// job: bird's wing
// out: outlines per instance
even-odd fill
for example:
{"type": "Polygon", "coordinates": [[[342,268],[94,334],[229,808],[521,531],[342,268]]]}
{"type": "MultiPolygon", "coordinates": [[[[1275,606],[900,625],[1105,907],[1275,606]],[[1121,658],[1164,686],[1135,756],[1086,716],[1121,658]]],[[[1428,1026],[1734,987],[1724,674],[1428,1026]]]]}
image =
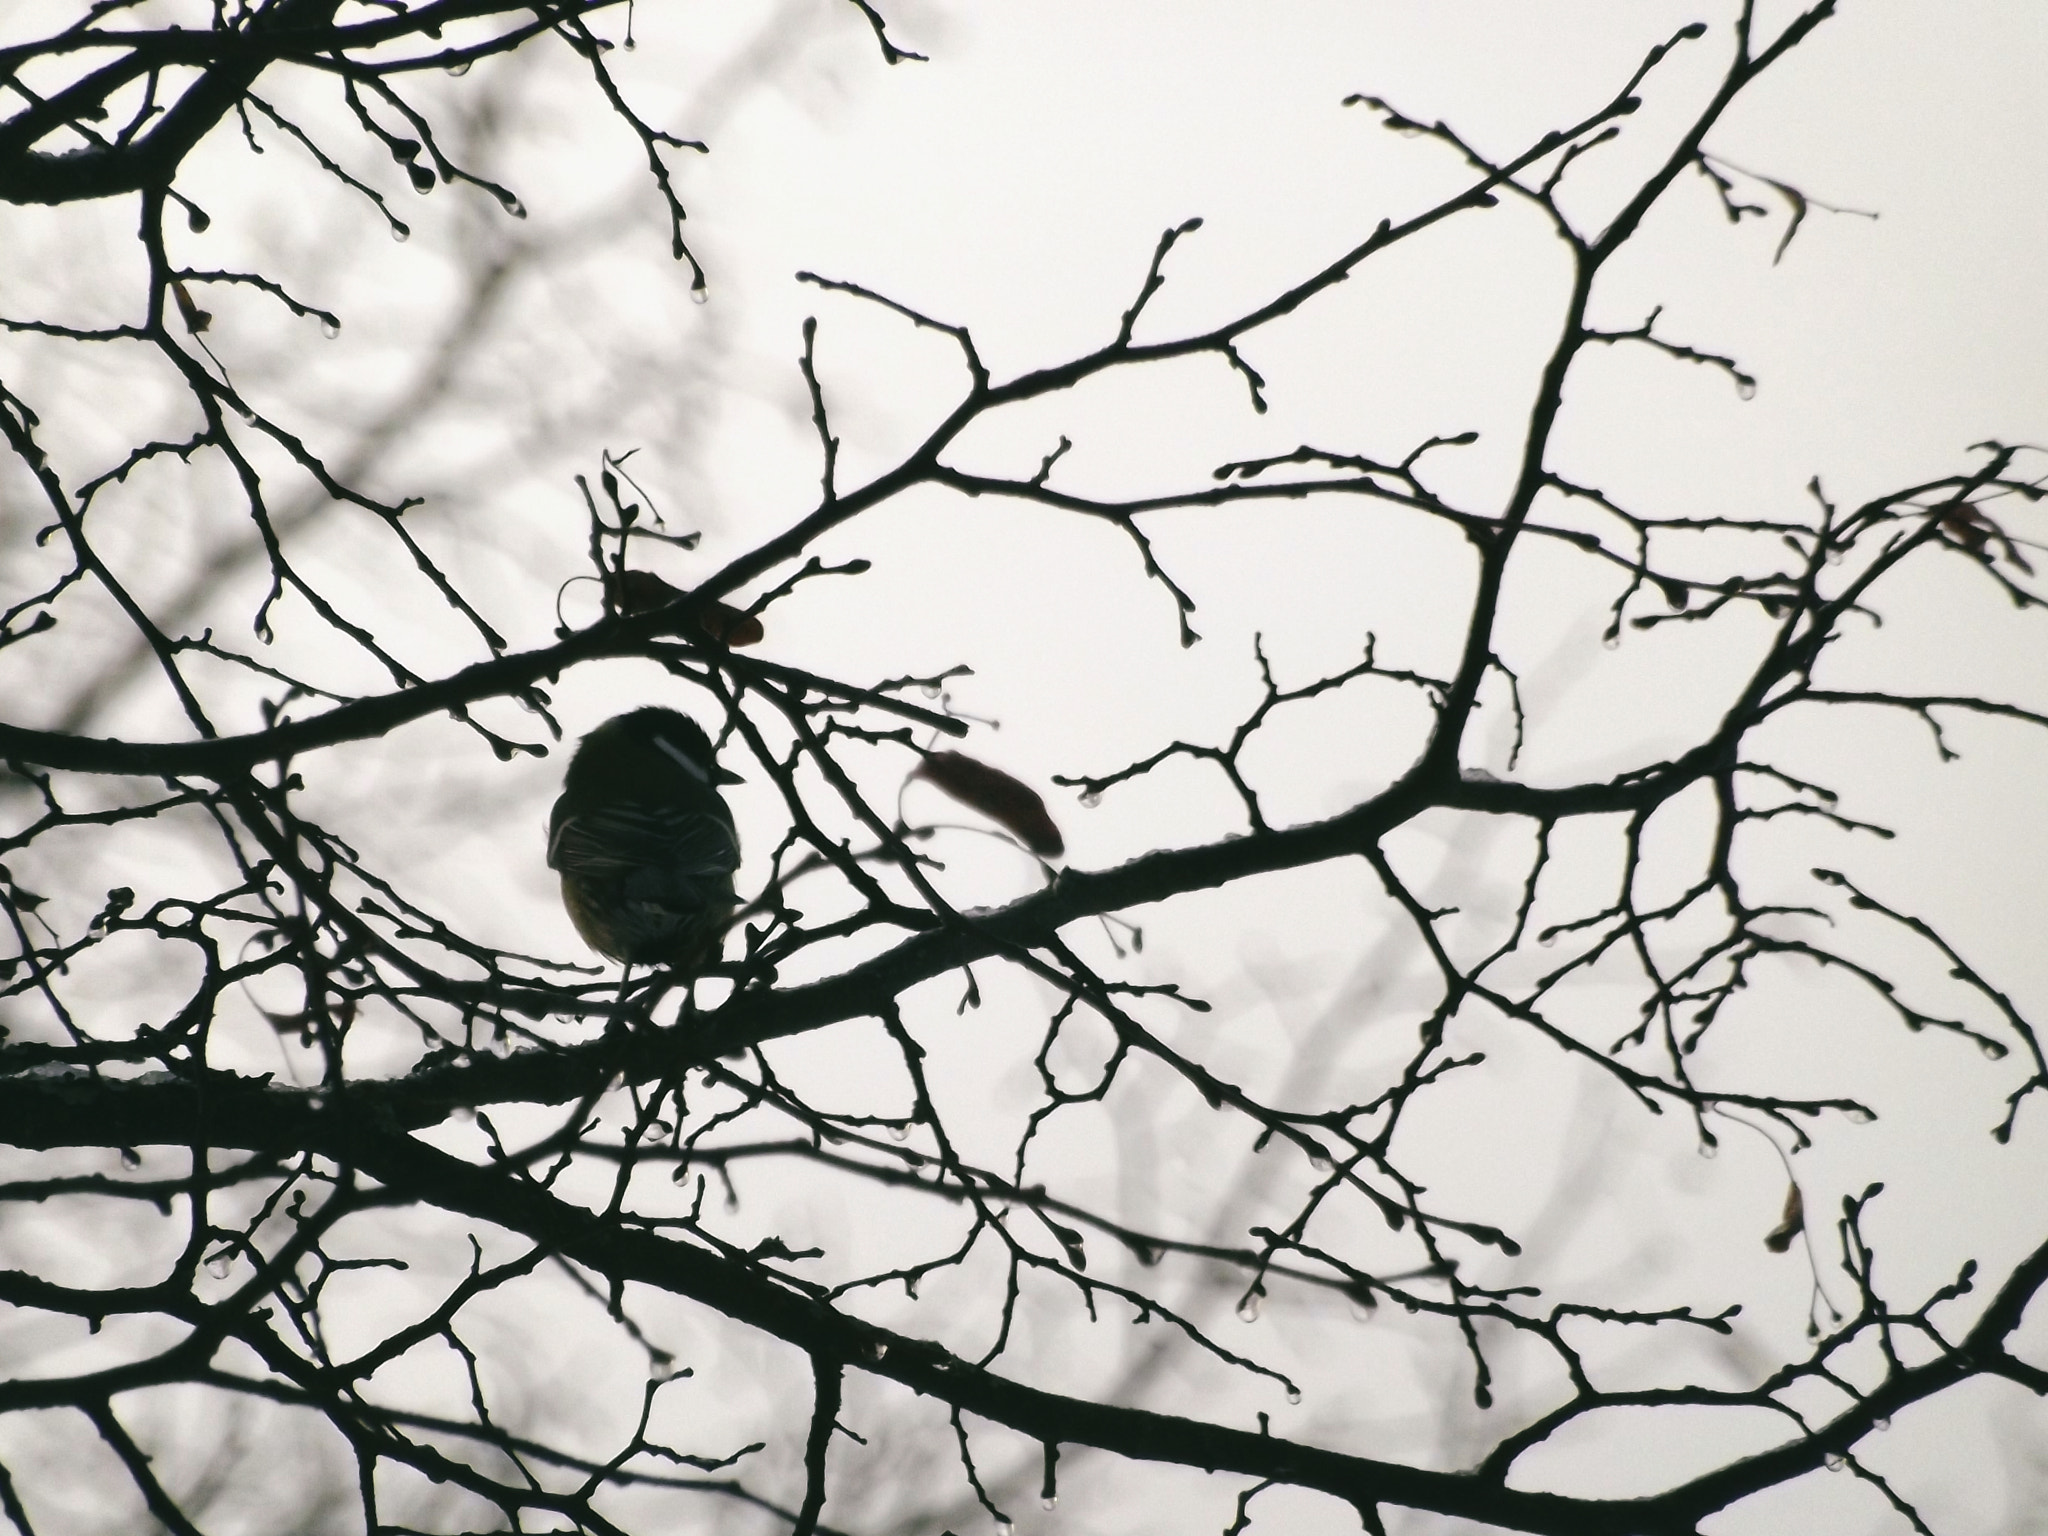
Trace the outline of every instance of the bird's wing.
{"type": "Polygon", "coordinates": [[[600,808],[564,814],[558,805],[549,845],[548,865],[562,872],[596,879],[655,869],[691,881],[730,879],[740,863],[737,841],[732,824],[710,813],[616,802],[600,808]]]}

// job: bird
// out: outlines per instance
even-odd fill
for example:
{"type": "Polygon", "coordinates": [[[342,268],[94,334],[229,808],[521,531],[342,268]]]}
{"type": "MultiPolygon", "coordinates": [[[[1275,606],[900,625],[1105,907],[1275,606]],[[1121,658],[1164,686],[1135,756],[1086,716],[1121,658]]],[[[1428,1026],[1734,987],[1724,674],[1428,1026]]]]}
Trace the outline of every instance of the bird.
{"type": "Polygon", "coordinates": [[[613,717],[585,736],[572,756],[550,816],[546,863],[560,875],[563,904],[576,930],[595,951],[627,965],[665,966],[693,976],[711,960],[736,905],[734,876],[741,859],[734,818],[718,787],[743,781],[717,765],[713,745],[698,722],[673,709],[652,705],[613,717]]]}

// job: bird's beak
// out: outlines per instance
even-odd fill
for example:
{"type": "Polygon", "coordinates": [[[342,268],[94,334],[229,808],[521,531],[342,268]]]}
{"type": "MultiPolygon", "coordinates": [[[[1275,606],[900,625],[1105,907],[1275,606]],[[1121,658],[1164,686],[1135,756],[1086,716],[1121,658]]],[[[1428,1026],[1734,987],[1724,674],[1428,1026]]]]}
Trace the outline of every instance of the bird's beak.
{"type": "Polygon", "coordinates": [[[726,785],[735,785],[745,782],[743,776],[713,765],[710,774],[710,780],[713,784],[726,785]]]}

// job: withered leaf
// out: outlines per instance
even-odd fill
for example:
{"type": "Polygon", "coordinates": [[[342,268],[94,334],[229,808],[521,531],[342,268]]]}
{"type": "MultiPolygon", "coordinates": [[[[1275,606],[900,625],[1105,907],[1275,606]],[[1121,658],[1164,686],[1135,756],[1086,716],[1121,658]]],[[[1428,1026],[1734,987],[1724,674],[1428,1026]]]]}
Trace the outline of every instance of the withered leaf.
{"type": "Polygon", "coordinates": [[[1937,519],[1939,526],[1956,543],[1973,554],[1982,555],[1988,545],[1995,541],[2005,559],[2025,574],[2033,575],[2033,567],[2021,554],[2018,547],[2000,524],[1973,505],[1965,503],[1948,508],[1937,519]]]}
{"type": "Polygon", "coordinates": [[[607,594],[616,608],[623,613],[640,613],[665,606],[680,599],[686,594],[652,572],[633,570],[606,571],[604,582],[607,594]]]}
{"type": "Polygon", "coordinates": [[[756,616],[714,599],[700,610],[698,621],[706,633],[732,647],[745,647],[761,642],[765,632],[761,620],[756,616]]]}
{"type": "Polygon", "coordinates": [[[208,330],[212,318],[209,312],[199,307],[192,298],[184,283],[179,280],[173,280],[170,285],[176,306],[189,332],[196,335],[208,330]]]}
{"type": "Polygon", "coordinates": [[[953,798],[991,818],[1017,837],[1030,851],[1042,857],[1055,857],[1064,853],[1064,839],[1037,792],[1011,775],[959,752],[943,751],[929,753],[911,776],[930,781],[953,798]]]}
{"type": "Polygon", "coordinates": [[[1795,1181],[1788,1186],[1779,1226],[1765,1237],[1764,1244],[1772,1253],[1785,1253],[1804,1228],[1803,1195],[1795,1181]]]}
{"type": "MultiPolygon", "coordinates": [[[[622,613],[635,614],[658,609],[685,598],[688,594],[650,571],[626,570],[605,573],[605,588],[614,606],[622,613]]],[[[754,645],[764,639],[764,628],[758,617],[714,599],[700,607],[697,622],[706,633],[734,648],[754,645]]]]}

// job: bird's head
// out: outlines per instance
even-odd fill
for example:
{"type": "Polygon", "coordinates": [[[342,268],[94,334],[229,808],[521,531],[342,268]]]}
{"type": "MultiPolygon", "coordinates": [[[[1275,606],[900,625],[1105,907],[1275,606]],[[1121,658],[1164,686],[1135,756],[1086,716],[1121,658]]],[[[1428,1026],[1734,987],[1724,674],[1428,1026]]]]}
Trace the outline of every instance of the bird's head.
{"type": "Polygon", "coordinates": [[[741,777],[717,766],[713,745],[702,727],[688,716],[667,707],[651,706],[613,717],[585,736],[572,758],[565,779],[565,788],[572,793],[667,779],[679,770],[689,780],[704,788],[741,782],[741,777]]]}

